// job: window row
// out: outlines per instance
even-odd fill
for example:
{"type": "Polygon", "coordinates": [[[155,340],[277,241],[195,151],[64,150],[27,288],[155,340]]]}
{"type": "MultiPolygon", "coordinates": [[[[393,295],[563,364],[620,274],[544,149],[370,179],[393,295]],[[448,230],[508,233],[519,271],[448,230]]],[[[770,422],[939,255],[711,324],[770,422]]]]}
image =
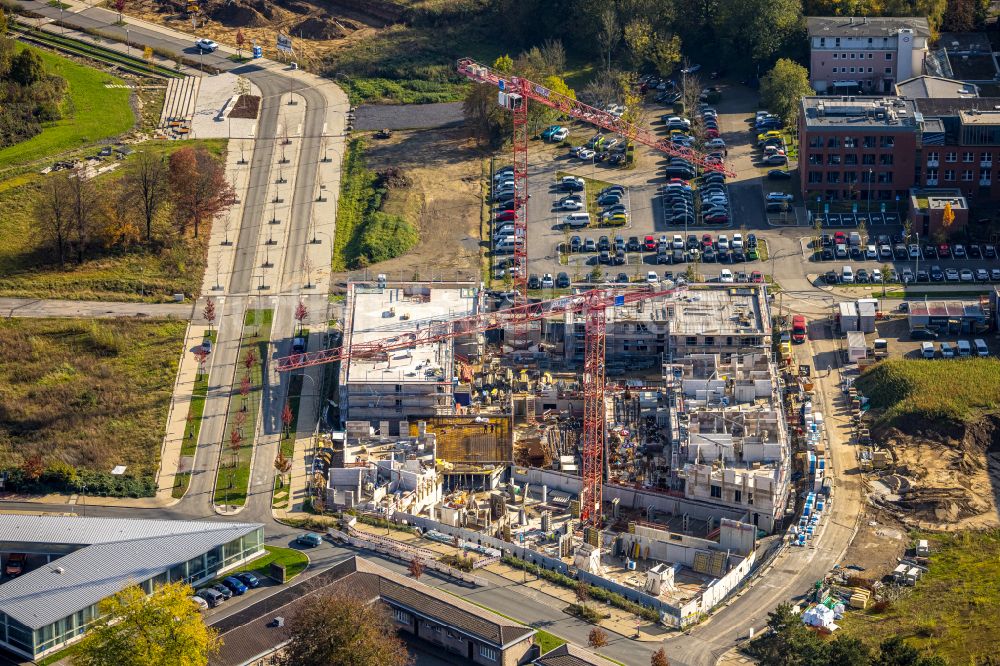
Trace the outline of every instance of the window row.
{"type": "Polygon", "coordinates": [[[858,147],[869,148],[893,148],[895,144],[895,137],[890,135],[876,136],[850,137],[813,135],[809,137],[808,144],[809,148],[854,148],[858,147]]]}
{"type": "MultiPolygon", "coordinates": [[[[832,39],[834,47],[841,47],[841,40],[840,36],[832,39]]],[[[889,37],[881,37],[881,45],[885,47],[889,46],[889,37]]],[[[821,36],[820,41],[820,46],[823,47],[827,46],[827,38],[821,36]]],[[[875,46],[874,38],[868,36],[867,41],[868,46],[875,46]]],[[[856,40],[851,43],[858,43],[856,40]]],[[[856,38],[848,38],[852,40],[856,38]]],[[[887,54],[889,57],[891,54],[887,54]]]]}
{"type": "MultiPolygon", "coordinates": [[[[862,154],[859,163],[859,156],[856,154],[848,154],[844,155],[836,154],[827,154],[825,164],[831,166],[846,165],[851,166],[860,164],[867,165],[873,165],[890,166],[894,164],[894,157],[892,153],[877,155],[873,154],[862,154]]],[[[818,166],[824,164],[824,155],[821,153],[810,153],[808,156],[808,164],[818,166]]]]}
{"type": "MultiPolygon", "coordinates": [[[[972,163],[976,161],[977,153],[969,151],[962,152],[962,162],[968,163],[972,163]]],[[[958,161],[958,153],[954,151],[945,152],[945,162],[953,163],[958,161]]],[[[983,162],[992,162],[992,152],[982,152],[978,154],[978,161],[983,162]]],[[[939,161],[940,152],[932,151],[927,153],[927,161],[930,163],[939,161]]]]}
{"type": "MultiPolygon", "coordinates": [[[[832,67],[832,73],[853,74],[862,74],[866,73],[864,67],[838,67],[832,67]]],[[[892,75],[892,69],[887,66],[884,70],[884,74],[888,75],[892,75]]],[[[871,67],[867,67],[867,73],[872,74],[874,69],[871,67]]]]}
{"type": "MultiPolygon", "coordinates": [[[[870,60],[874,58],[874,54],[872,53],[841,53],[834,52],[832,55],[832,59],[836,60],[838,57],[842,60],[854,59],[863,60],[866,58],[870,60]]],[[[892,61],[892,53],[885,53],[885,61],[892,61]]]]}
{"type": "Polygon", "coordinates": [[[884,172],[856,171],[846,171],[842,173],[834,171],[826,172],[825,177],[823,172],[815,171],[809,171],[806,181],[810,184],[819,184],[825,182],[829,184],[837,184],[841,183],[850,184],[858,183],[865,184],[871,183],[888,184],[893,183],[893,172],[889,171],[884,172]]]}
{"type": "MultiPolygon", "coordinates": [[[[971,169],[966,169],[958,173],[962,182],[971,182],[976,179],[977,172],[971,169]]],[[[942,180],[948,182],[956,182],[956,170],[946,168],[943,172],[943,176],[942,180]]],[[[927,181],[939,181],[939,169],[932,168],[927,170],[927,181]]],[[[978,171],[978,181],[991,181],[991,171],[982,169],[978,171]]]]}

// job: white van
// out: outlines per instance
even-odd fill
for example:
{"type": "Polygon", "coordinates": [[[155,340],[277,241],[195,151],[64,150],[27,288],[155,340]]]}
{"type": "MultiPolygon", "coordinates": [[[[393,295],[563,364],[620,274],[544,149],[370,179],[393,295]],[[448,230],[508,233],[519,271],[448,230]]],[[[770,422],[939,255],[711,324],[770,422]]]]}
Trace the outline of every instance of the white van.
{"type": "Polygon", "coordinates": [[[935,350],[933,342],[926,341],[921,343],[921,357],[924,359],[931,359],[935,358],[935,350]]]}
{"type": "Polygon", "coordinates": [[[970,357],[972,354],[972,349],[971,345],[968,340],[958,340],[957,343],[958,357],[970,357]]]}
{"type": "Polygon", "coordinates": [[[854,283],[854,275],[852,267],[849,265],[844,265],[842,271],[842,283],[854,283]]]}
{"type": "Polygon", "coordinates": [[[589,226],[590,222],[590,214],[585,212],[576,212],[565,216],[563,219],[563,225],[570,228],[583,228],[589,226]]]}
{"type": "Polygon", "coordinates": [[[943,358],[955,358],[955,349],[950,342],[941,342],[941,353],[943,358]]]}
{"type": "Polygon", "coordinates": [[[983,339],[975,339],[973,342],[973,346],[975,347],[976,355],[980,357],[985,357],[989,356],[989,350],[987,345],[983,339]]]}
{"type": "MultiPolygon", "coordinates": [[[[506,236],[497,242],[494,248],[494,252],[497,254],[512,254],[515,249],[515,236],[506,236]]],[[[523,246],[524,239],[522,238],[518,238],[517,243],[523,246]]]]}

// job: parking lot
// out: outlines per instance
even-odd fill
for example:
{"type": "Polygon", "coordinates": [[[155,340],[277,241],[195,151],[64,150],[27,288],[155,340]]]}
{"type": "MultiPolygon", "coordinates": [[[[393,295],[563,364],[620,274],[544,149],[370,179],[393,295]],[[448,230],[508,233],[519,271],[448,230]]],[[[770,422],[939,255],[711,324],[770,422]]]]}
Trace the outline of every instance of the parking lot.
{"type": "Polygon", "coordinates": [[[807,271],[821,275],[824,283],[843,283],[844,266],[852,268],[854,283],[870,283],[873,271],[885,272],[885,281],[891,283],[964,283],[969,285],[1000,282],[1000,260],[996,247],[990,244],[949,244],[921,243],[912,238],[906,243],[901,228],[894,232],[879,230],[853,244],[849,232],[832,230],[821,237],[819,248],[815,247],[815,238],[802,238],[803,256],[811,261],[807,271]],[[836,243],[846,239],[847,243],[836,243]]]}

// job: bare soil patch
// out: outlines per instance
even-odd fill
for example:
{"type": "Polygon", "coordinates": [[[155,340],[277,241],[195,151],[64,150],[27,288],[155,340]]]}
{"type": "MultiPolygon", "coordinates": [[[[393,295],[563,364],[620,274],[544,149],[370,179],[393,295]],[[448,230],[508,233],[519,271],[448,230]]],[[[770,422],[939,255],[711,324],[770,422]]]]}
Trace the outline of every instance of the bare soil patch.
{"type": "MultiPolygon", "coordinates": [[[[369,266],[368,274],[385,273],[392,279],[432,279],[461,280],[478,279],[480,255],[479,234],[480,225],[482,156],[463,127],[441,130],[407,131],[394,132],[390,140],[369,139],[365,153],[367,167],[378,172],[390,172],[395,180],[410,180],[412,187],[389,188],[382,209],[387,213],[400,215],[417,226],[420,234],[419,245],[403,256],[369,266]]],[[[364,277],[364,271],[334,274],[335,281],[343,281],[350,277],[364,277]]]]}
{"type": "Polygon", "coordinates": [[[250,119],[257,118],[261,102],[261,97],[252,95],[240,95],[236,103],[230,112],[228,117],[235,118],[243,118],[250,119]]]}

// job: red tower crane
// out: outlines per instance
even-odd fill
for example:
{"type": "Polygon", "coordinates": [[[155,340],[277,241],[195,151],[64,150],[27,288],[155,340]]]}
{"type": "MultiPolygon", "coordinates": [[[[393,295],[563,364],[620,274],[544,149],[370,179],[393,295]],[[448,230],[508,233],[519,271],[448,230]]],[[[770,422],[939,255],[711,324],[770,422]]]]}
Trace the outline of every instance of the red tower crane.
{"type": "Polygon", "coordinates": [[[631,124],[608,112],[583,103],[522,77],[505,74],[466,58],[458,61],[457,72],[479,83],[494,85],[498,91],[498,103],[512,112],[513,119],[514,183],[514,258],[513,263],[514,287],[524,303],[527,291],[527,226],[528,100],[542,104],[571,118],[590,123],[670,156],[683,158],[705,170],[721,172],[732,178],[736,175],[722,163],[711,159],[689,148],[675,145],[670,141],[657,136],[644,128],[631,124]]]}
{"type": "Polygon", "coordinates": [[[676,291],[676,287],[667,288],[647,286],[630,290],[597,289],[540,302],[519,305],[506,309],[431,322],[414,331],[379,339],[353,343],[347,339],[343,347],[277,358],[276,369],[282,372],[354,358],[386,358],[395,351],[520,324],[568,313],[582,313],[585,324],[585,343],[583,381],[584,409],[583,432],[583,479],[581,495],[581,521],[599,528],[601,521],[603,468],[605,434],[604,375],[606,315],[607,308],[619,307],[669,295],[676,291]]]}

